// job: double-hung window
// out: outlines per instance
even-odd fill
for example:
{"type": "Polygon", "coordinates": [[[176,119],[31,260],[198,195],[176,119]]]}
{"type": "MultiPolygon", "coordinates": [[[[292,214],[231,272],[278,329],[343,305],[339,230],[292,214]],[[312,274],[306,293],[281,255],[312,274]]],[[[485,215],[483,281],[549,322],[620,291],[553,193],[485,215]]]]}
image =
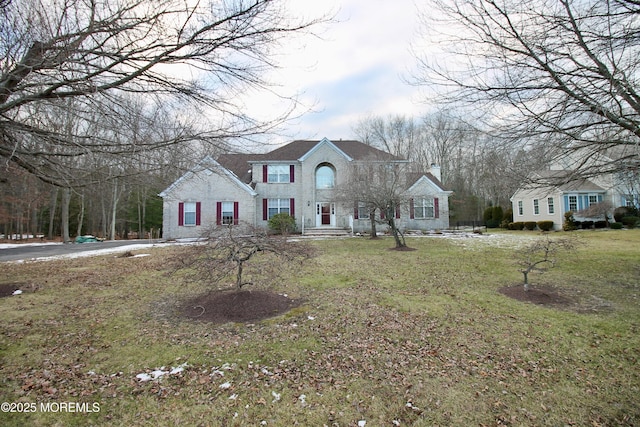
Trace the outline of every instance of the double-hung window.
{"type": "Polygon", "coordinates": [[[223,225],[234,225],[234,202],[221,202],[221,216],[223,225]]]}
{"type": "Polygon", "coordinates": [[[183,225],[188,226],[196,226],[196,202],[184,202],[183,225]]]}
{"type": "Polygon", "coordinates": [[[430,198],[417,198],[413,200],[413,210],[414,218],[417,219],[432,218],[435,216],[434,203],[434,199],[430,198]]]}
{"type": "Polygon", "coordinates": [[[277,214],[282,213],[290,214],[290,199],[268,199],[268,205],[267,203],[268,211],[268,217],[269,219],[277,214]]]}
{"type": "Polygon", "coordinates": [[[553,197],[549,197],[548,199],[547,197],[548,214],[553,215],[555,212],[554,202],[554,198],[553,197]]]}
{"type": "Polygon", "coordinates": [[[267,165],[267,183],[290,183],[290,165],[267,165]]]}
{"type": "Polygon", "coordinates": [[[534,215],[538,215],[540,214],[539,203],[539,199],[533,199],[533,205],[534,215]]]}
{"type": "Polygon", "coordinates": [[[524,201],[520,200],[518,202],[518,214],[519,216],[523,216],[523,202],[524,201]]]}
{"type": "Polygon", "coordinates": [[[365,203],[360,201],[357,205],[357,210],[356,215],[357,215],[356,219],[369,219],[370,217],[370,210],[369,206],[365,203]]]}
{"type": "Polygon", "coordinates": [[[578,206],[577,197],[576,195],[570,195],[569,197],[568,195],[569,206],[569,210],[574,212],[578,210],[578,206]]]}

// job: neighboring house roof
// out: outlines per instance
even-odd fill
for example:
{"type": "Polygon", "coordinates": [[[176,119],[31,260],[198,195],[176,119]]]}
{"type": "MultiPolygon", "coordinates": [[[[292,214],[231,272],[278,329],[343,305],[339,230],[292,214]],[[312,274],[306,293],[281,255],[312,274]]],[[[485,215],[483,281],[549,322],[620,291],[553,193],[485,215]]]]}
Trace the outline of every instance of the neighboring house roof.
{"type": "Polygon", "coordinates": [[[587,179],[574,179],[573,176],[575,176],[574,171],[562,170],[545,170],[536,172],[537,179],[533,180],[539,185],[545,183],[550,186],[552,186],[563,192],[605,192],[606,190],[591,181],[587,179]]]}

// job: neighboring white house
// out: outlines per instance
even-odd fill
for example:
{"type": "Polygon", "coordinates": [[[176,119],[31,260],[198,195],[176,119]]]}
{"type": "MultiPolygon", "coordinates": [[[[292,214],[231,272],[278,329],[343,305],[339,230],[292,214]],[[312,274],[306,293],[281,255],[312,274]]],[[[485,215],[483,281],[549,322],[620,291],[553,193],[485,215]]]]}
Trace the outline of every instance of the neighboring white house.
{"type": "MultiPolygon", "coordinates": [[[[345,229],[356,232],[368,231],[370,223],[367,213],[359,209],[355,200],[349,206],[339,202],[335,190],[338,185],[346,181],[351,164],[370,162],[407,165],[407,161],[357,141],[330,141],[325,138],[319,141],[299,140],[265,154],[226,154],[214,159],[207,157],[159,194],[163,199],[163,237],[167,239],[198,237],[211,225],[247,223],[259,227],[267,227],[269,217],[279,213],[287,213],[295,217],[298,230],[321,229],[345,229]]],[[[445,229],[449,227],[449,211],[448,196],[452,193],[444,188],[438,177],[438,169],[434,167],[431,173],[407,174],[405,196],[407,203],[396,212],[398,227],[405,230],[426,230],[445,229]]]]}
{"type": "Polygon", "coordinates": [[[604,206],[609,219],[613,218],[613,210],[620,206],[631,206],[640,207],[640,176],[638,172],[638,157],[629,151],[632,147],[622,147],[611,149],[592,157],[591,164],[586,165],[596,171],[601,164],[603,169],[615,163],[618,158],[630,166],[626,168],[619,167],[620,171],[613,173],[594,174],[588,179],[572,179],[573,169],[582,161],[569,155],[563,158],[562,162],[551,165],[549,170],[538,172],[529,177],[528,183],[517,190],[511,198],[514,222],[538,221],[549,220],[554,221],[554,229],[562,229],[566,211],[573,211],[575,220],[604,220],[603,209],[593,209],[594,205],[604,206]],[[585,212],[590,208],[591,213],[585,212]]]}

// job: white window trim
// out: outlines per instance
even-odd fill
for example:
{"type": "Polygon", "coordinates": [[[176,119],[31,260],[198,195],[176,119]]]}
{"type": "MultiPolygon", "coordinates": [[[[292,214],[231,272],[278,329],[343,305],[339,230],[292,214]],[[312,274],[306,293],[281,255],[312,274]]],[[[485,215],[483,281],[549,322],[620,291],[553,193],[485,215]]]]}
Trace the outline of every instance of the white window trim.
{"type": "Polygon", "coordinates": [[[196,226],[197,222],[197,202],[183,202],[184,209],[183,212],[183,226],[190,227],[196,226]],[[187,215],[192,214],[193,221],[187,221],[187,215]],[[192,208],[193,209],[187,209],[192,208]]]}
{"type": "Polygon", "coordinates": [[[267,165],[267,183],[290,183],[290,165],[278,164],[267,165]],[[276,176],[275,180],[272,180],[272,176],[276,176]]]}
{"type": "Polygon", "coordinates": [[[552,197],[547,197],[547,211],[549,215],[554,215],[555,213],[555,199],[552,197]],[[551,201],[551,203],[548,202],[551,201]]]}

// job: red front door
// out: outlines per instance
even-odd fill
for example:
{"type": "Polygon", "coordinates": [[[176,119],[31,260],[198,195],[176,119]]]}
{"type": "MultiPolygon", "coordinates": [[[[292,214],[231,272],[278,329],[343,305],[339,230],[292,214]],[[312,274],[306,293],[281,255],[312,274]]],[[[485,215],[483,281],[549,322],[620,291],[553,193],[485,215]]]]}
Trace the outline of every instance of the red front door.
{"type": "Polygon", "coordinates": [[[323,203],[321,206],[321,224],[324,225],[331,225],[331,207],[329,203],[323,203]]]}

